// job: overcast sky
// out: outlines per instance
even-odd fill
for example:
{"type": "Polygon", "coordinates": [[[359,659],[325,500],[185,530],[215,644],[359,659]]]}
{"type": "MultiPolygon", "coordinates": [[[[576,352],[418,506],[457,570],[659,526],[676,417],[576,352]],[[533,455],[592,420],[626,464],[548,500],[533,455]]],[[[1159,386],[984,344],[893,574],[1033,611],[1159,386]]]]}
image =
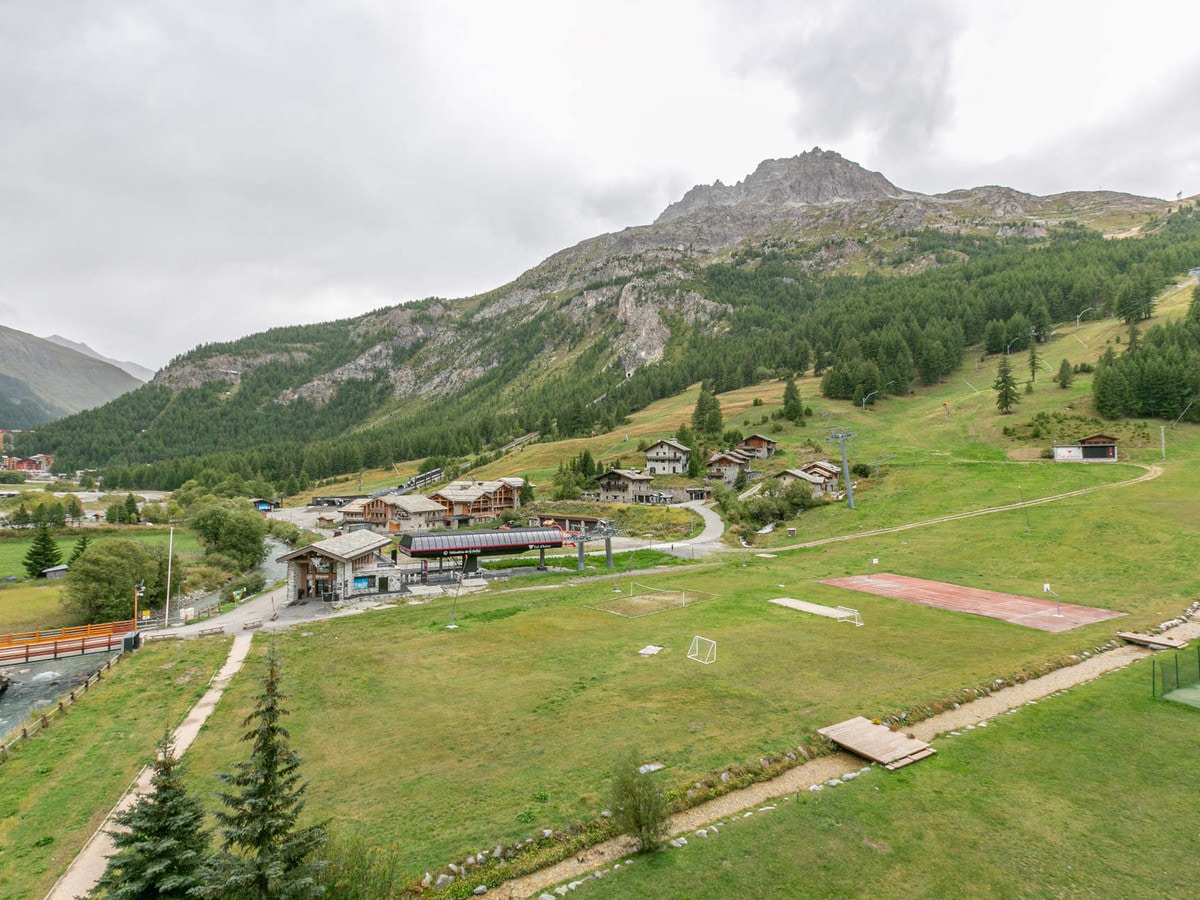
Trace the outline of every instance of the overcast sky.
{"type": "Polygon", "coordinates": [[[789,157],[817,146],[833,149],[907,189],[931,193],[998,183],[1039,194],[1102,188],[1173,199],[1200,193],[1200,3],[984,0],[970,2],[673,0],[583,2],[347,0],[0,0],[0,324],[43,336],[55,333],[155,369],[199,343],[234,339],[276,325],[331,320],[426,296],[461,297],[500,286],[558,250],[594,235],[648,222],[696,183],[737,182],[765,158],[789,157]]]}

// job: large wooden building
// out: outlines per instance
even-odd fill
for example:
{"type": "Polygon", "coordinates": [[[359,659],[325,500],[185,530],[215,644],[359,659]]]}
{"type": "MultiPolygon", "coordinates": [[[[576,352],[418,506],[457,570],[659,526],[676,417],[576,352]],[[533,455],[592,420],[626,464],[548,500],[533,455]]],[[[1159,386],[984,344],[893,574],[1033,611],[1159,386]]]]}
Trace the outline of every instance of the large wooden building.
{"type": "Polygon", "coordinates": [[[525,479],[518,477],[507,477],[492,481],[483,482],[471,481],[455,481],[430,494],[429,499],[443,506],[442,525],[452,528],[493,521],[499,518],[504,512],[517,509],[520,505],[520,492],[525,483],[525,479]]]}

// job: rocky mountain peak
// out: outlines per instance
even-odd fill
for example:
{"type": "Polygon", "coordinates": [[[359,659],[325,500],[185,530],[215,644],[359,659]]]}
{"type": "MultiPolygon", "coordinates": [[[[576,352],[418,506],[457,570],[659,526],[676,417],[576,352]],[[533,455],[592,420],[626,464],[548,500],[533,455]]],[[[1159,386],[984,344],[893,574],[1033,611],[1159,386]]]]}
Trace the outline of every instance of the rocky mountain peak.
{"type": "Polygon", "coordinates": [[[834,152],[815,147],[811,151],[786,159],[771,159],[762,161],[751,175],[731,187],[718,180],[711,185],[697,185],[687,192],[681,200],[667,207],[653,224],[663,224],[722,208],[768,206],[778,208],[860,201],[905,198],[916,196],[895,186],[879,173],[870,171],[834,152]]]}

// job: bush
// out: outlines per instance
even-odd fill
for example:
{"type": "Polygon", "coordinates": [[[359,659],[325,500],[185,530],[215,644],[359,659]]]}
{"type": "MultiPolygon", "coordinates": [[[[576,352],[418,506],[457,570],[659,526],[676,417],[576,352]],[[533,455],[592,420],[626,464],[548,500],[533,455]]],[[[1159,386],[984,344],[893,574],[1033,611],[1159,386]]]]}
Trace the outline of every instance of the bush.
{"type": "Polygon", "coordinates": [[[613,826],[620,833],[628,834],[637,840],[639,852],[648,852],[654,850],[667,834],[669,826],[669,815],[666,802],[650,774],[640,771],[640,754],[631,750],[615,767],[611,796],[613,826]]]}
{"type": "Polygon", "coordinates": [[[265,586],[265,578],[260,572],[249,572],[230,581],[222,589],[222,599],[230,601],[234,599],[233,595],[235,591],[242,591],[241,597],[244,599],[251,595],[261,592],[265,586]]]}

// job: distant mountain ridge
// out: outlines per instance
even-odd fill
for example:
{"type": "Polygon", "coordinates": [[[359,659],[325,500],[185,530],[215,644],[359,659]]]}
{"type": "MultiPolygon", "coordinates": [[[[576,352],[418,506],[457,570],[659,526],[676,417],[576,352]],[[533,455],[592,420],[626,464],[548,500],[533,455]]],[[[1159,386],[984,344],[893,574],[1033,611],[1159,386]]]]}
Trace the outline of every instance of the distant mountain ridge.
{"type": "Polygon", "coordinates": [[[107,357],[94,350],[86,344],[72,341],[59,335],[55,334],[47,336],[45,340],[54,343],[95,359],[114,365],[144,384],[154,377],[154,371],[131,361],[121,361],[107,357]]]}
{"type": "Polygon", "coordinates": [[[18,429],[30,428],[100,406],[140,386],[142,381],[109,363],[53,342],[0,325],[0,427],[18,429]]]}

